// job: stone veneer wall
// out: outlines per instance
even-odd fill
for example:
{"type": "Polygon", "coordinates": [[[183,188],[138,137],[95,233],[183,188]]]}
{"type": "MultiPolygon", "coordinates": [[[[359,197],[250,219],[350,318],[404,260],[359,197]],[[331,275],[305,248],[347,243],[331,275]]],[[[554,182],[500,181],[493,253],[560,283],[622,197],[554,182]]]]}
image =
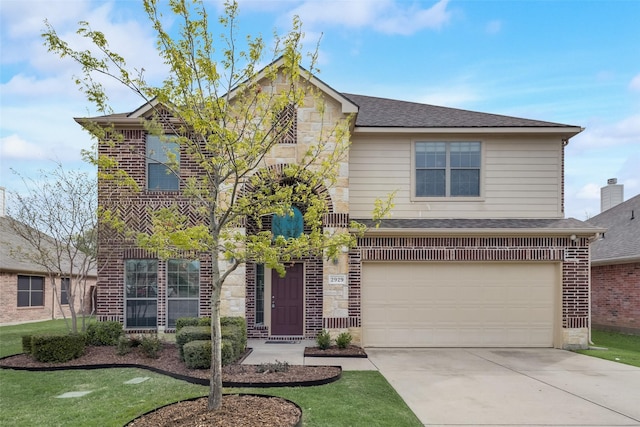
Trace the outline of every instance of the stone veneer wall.
{"type": "Polygon", "coordinates": [[[624,332],[640,335],[640,262],[633,263],[591,266],[592,321],[594,328],[624,332]]]}
{"type": "Polygon", "coordinates": [[[359,239],[358,248],[350,252],[349,267],[349,316],[342,319],[325,319],[326,327],[361,328],[361,274],[363,261],[417,261],[460,262],[529,261],[562,262],[562,313],[563,347],[583,347],[588,345],[589,311],[589,243],[587,238],[580,238],[574,243],[567,237],[365,237],[359,239]]]}

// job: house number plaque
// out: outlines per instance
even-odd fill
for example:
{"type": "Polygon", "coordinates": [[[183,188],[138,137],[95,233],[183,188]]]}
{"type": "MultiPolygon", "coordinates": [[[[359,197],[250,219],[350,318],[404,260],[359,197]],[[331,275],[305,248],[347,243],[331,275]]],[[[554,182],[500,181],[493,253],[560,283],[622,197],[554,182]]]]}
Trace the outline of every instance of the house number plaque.
{"type": "Polygon", "coordinates": [[[346,285],[347,283],[347,279],[346,275],[329,275],[329,284],[332,285],[346,285]]]}

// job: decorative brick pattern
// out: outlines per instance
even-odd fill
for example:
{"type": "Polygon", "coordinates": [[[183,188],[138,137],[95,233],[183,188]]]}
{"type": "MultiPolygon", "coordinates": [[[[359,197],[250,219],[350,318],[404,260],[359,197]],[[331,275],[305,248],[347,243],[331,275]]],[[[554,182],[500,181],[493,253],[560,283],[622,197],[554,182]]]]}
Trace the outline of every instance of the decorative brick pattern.
{"type": "Polygon", "coordinates": [[[593,326],[603,329],[632,333],[640,335],[640,261],[636,263],[592,266],[591,270],[592,320],[593,326]]]}

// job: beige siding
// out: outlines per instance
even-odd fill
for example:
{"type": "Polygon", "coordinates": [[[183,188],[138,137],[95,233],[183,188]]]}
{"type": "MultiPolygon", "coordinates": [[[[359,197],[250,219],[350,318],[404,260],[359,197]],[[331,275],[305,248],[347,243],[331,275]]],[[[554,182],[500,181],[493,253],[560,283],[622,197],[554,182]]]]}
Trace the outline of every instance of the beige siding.
{"type": "Polygon", "coordinates": [[[391,215],[395,218],[562,218],[561,205],[562,145],[559,137],[549,136],[522,137],[518,136],[475,137],[471,135],[441,138],[433,137],[425,138],[418,135],[396,135],[364,138],[355,134],[350,154],[349,176],[350,184],[350,211],[352,218],[370,218],[375,199],[396,191],[395,206],[391,215]],[[481,141],[482,145],[481,198],[412,200],[412,170],[411,155],[412,143],[417,140],[448,141],[481,141]]]}

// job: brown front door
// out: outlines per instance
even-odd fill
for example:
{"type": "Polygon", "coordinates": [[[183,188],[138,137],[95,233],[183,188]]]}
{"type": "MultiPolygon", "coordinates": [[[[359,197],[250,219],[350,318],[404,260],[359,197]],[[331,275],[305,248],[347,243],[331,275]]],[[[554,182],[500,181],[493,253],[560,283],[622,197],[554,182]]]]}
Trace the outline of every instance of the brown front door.
{"type": "Polygon", "coordinates": [[[296,263],[286,268],[286,275],[282,277],[274,270],[272,270],[271,285],[272,292],[271,305],[271,335],[294,335],[298,336],[303,335],[303,324],[304,318],[303,314],[304,290],[304,269],[302,263],[296,263]]]}

